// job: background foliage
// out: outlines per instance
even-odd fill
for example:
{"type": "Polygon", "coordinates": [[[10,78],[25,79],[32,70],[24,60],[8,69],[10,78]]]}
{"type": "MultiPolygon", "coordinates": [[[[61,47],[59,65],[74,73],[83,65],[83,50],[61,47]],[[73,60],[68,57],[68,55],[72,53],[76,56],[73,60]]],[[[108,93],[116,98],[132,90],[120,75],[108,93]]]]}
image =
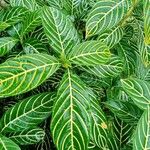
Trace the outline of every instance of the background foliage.
{"type": "Polygon", "coordinates": [[[40,150],[135,150],[146,150],[150,149],[150,49],[150,0],[0,0],[0,111],[0,150],[27,150],[31,149],[40,150]]]}

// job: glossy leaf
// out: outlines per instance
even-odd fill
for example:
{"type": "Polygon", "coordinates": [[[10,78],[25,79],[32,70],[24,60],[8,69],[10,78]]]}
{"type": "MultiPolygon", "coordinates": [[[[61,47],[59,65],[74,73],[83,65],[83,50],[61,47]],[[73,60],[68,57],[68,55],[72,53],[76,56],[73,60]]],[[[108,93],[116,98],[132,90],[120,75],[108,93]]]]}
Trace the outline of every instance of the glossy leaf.
{"type": "Polygon", "coordinates": [[[0,56],[3,56],[9,52],[15,45],[18,41],[17,39],[9,37],[2,37],[4,38],[0,38],[0,56]]]}
{"type": "Polygon", "coordinates": [[[150,83],[147,82],[139,79],[133,78],[131,79],[127,79],[121,80],[122,86],[122,87],[124,90],[132,99],[137,106],[142,109],[147,109],[148,105],[149,107],[150,101],[150,83]]]}
{"type": "Polygon", "coordinates": [[[0,120],[0,131],[1,133],[8,132],[12,132],[20,131],[34,127],[40,123],[50,115],[53,103],[54,97],[52,94],[46,93],[42,93],[44,94],[40,94],[32,96],[16,104],[12,107],[6,111],[6,112],[0,120]],[[25,109],[22,109],[23,108],[25,109]]]}
{"type": "Polygon", "coordinates": [[[8,138],[0,135],[0,150],[21,150],[18,145],[8,138]]]}
{"type": "Polygon", "coordinates": [[[10,139],[19,145],[27,145],[37,143],[41,141],[41,139],[42,141],[45,135],[45,133],[42,129],[38,128],[36,128],[34,129],[23,130],[20,132],[16,132],[9,134],[9,139],[10,139]]]}
{"type": "Polygon", "coordinates": [[[89,125],[89,117],[88,113],[90,108],[90,98],[86,89],[86,87],[83,83],[78,77],[78,76],[74,74],[68,69],[63,78],[59,87],[56,100],[54,105],[52,117],[51,128],[53,139],[56,145],[58,150],[66,149],[70,149],[87,150],[88,145],[89,141],[89,133],[88,129],[89,125]]]}
{"type": "Polygon", "coordinates": [[[118,58],[120,57],[113,56],[106,64],[98,65],[97,65],[93,67],[84,67],[83,70],[100,78],[114,77],[119,75],[123,69],[123,62],[118,58]]]}
{"type": "Polygon", "coordinates": [[[120,20],[123,19],[124,15],[126,14],[129,9],[131,5],[131,0],[122,0],[118,1],[107,0],[103,1],[98,1],[93,7],[88,16],[86,26],[86,35],[87,37],[104,32],[105,30],[110,29],[119,23],[120,20]]]}
{"type": "Polygon", "coordinates": [[[73,46],[74,46],[79,43],[80,40],[79,39],[78,34],[73,24],[69,18],[59,10],[55,9],[57,8],[48,7],[44,7],[42,15],[43,26],[45,30],[45,34],[46,34],[50,42],[50,44],[56,53],[61,54],[67,54],[72,50],[73,46]]]}
{"type": "Polygon", "coordinates": [[[10,3],[12,7],[18,6],[27,8],[28,9],[32,11],[34,11],[38,9],[39,7],[37,3],[36,4],[36,0],[10,0],[10,3]]]}
{"type": "Polygon", "coordinates": [[[99,41],[88,41],[83,43],[82,43],[75,46],[69,54],[68,56],[71,63],[84,66],[91,66],[95,65],[102,64],[106,63],[109,59],[111,55],[111,54],[107,46],[103,43],[99,41]]]}
{"type": "Polygon", "coordinates": [[[45,54],[32,54],[28,55],[24,55],[17,58],[14,58],[7,61],[2,64],[0,64],[0,97],[6,97],[15,95],[19,94],[24,93],[36,87],[42,83],[48,78],[58,69],[60,65],[56,58],[53,57],[45,54]]]}

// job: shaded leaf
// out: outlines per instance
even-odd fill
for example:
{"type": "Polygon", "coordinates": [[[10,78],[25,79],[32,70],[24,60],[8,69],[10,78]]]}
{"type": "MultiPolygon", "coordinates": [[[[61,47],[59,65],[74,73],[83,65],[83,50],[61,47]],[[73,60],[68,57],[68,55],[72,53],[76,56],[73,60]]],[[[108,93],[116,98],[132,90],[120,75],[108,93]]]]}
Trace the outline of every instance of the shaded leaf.
{"type": "Polygon", "coordinates": [[[43,130],[39,128],[35,128],[35,129],[22,130],[21,132],[16,132],[9,134],[9,139],[10,139],[19,145],[27,145],[37,143],[44,139],[45,134],[44,130],[43,130]]]}
{"type": "Polygon", "coordinates": [[[0,131],[1,133],[8,132],[15,132],[20,131],[34,127],[40,123],[50,115],[53,103],[54,98],[53,94],[46,93],[42,93],[42,94],[35,95],[28,98],[16,104],[12,107],[6,111],[6,112],[3,116],[0,121],[0,131]],[[25,109],[22,109],[23,108],[25,109]]]}
{"type": "Polygon", "coordinates": [[[1,38],[0,39],[0,56],[3,56],[9,52],[15,45],[18,41],[17,39],[9,37],[3,37],[1,38]]]}
{"type": "Polygon", "coordinates": [[[0,136],[0,149],[3,150],[21,150],[17,144],[16,144],[11,140],[10,139],[3,136],[0,136]]]}

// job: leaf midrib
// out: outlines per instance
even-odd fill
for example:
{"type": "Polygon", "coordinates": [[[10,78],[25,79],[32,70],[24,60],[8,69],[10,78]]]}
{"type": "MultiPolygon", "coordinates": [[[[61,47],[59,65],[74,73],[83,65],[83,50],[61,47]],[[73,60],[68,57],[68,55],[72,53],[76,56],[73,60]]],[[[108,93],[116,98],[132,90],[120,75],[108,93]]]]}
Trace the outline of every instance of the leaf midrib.
{"type": "Polygon", "coordinates": [[[102,18],[101,16],[101,19],[95,24],[96,25],[92,27],[88,32],[90,33],[95,27],[96,26],[104,19],[105,19],[106,16],[117,7],[123,2],[126,0],[123,0],[118,3],[113,7],[106,13],[105,14],[102,18]]]}
{"type": "MultiPolygon", "coordinates": [[[[7,127],[12,123],[17,120],[25,116],[30,113],[43,106],[53,100],[49,100],[51,101],[46,101],[45,103],[41,103],[41,105],[39,105],[36,107],[27,112],[24,113],[18,117],[17,117],[9,122],[1,129],[0,133],[2,133],[6,127],[7,127]]],[[[40,98],[38,97],[36,100],[37,100],[40,98]]],[[[42,99],[43,100],[46,96],[42,99]]]]}
{"type": "Polygon", "coordinates": [[[28,70],[15,75],[11,77],[7,78],[3,80],[0,80],[0,86],[3,82],[7,82],[7,81],[20,76],[22,75],[33,71],[36,70],[50,66],[56,65],[57,64],[57,65],[60,64],[59,61],[58,63],[47,64],[42,66],[33,68],[28,70]]]}

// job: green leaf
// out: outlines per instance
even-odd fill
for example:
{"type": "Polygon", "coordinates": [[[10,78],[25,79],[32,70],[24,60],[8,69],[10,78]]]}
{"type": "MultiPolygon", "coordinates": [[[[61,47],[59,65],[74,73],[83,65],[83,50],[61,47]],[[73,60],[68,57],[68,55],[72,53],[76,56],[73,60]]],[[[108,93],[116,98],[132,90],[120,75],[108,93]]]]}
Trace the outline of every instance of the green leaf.
{"type": "Polygon", "coordinates": [[[69,54],[68,56],[68,60],[69,59],[71,63],[79,65],[87,66],[91,66],[95,65],[102,64],[106,63],[109,59],[111,55],[111,54],[107,46],[103,43],[99,41],[86,41],[86,42],[76,45],[69,54]]]}
{"type": "Polygon", "coordinates": [[[45,134],[44,130],[39,128],[35,128],[35,129],[22,130],[21,132],[16,132],[9,134],[9,139],[10,139],[19,145],[27,145],[37,143],[44,139],[45,134]]]}
{"type": "Polygon", "coordinates": [[[150,133],[149,135],[150,131],[150,110],[148,106],[148,109],[144,111],[144,112],[138,123],[137,127],[134,134],[133,143],[133,150],[148,150],[150,147],[150,133]]]}
{"type": "Polygon", "coordinates": [[[132,99],[137,106],[142,109],[147,109],[147,108],[150,104],[150,84],[147,82],[139,79],[133,78],[131,79],[127,79],[121,80],[122,86],[122,87],[124,90],[132,99]]]}
{"type": "Polygon", "coordinates": [[[40,40],[32,38],[28,38],[25,42],[23,48],[26,54],[37,53],[43,53],[41,52],[46,53],[48,52],[48,51],[45,46],[40,40]]]}
{"type": "Polygon", "coordinates": [[[88,7],[88,1],[90,0],[62,0],[62,2],[63,6],[68,13],[76,18],[79,18],[85,15],[85,13],[88,7]]]}
{"type": "Polygon", "coordinates": [[[108,148],[107,141],[108,137],[107,133],[108,135],[108,127],[106,118],[104,114],[104,113],[99,105],[98,101],[96,97],[92,91],[90,90],[89,89],[89,93],[91,97],[91,113],[90,111],[91,121],[90,119],[91,124],[89,125],[91,125],[90,132],[92,142],[101,149],[105,149],[108,148]]]}
{"type": "Polygon", "coordinates": [[[20,22],[16,24],[6,29],[8,30],[6,30],[7,32],[10,36],[21,40],[21,38],[20,31],[22,27],[22,23],[20,22]]]}
{"type": "Polygon", "coordinates": [[[0,131],[1,133],[8,132],[12,132],[20,131],[34,127],[40,123],[45,119],[51,114],[52,104],[53,106],[54,95],[49,93],[43,93],[33,96],[32,96],[16,104],[12,107],[6,111],[6,112],[3,116],[0,121],[0,131]]]}
{"type": "Polygon", "coordinates": [[[135,71],[137,57],[136,56],[138,52],[137,52],[138,50],[135,44],[131,42],[129,44],[127,41],[121,40],[119,44],[115,45],[117,46],[115,47],[118,53],[119,57],[123,59],[124,61],[124,75],[130,76],[129,75],[134,73],[135,71]]]}
{"type": "Polygon", "coordinates": [[[100,78],[114,77],[119,75],[123,69],[123,63],[119,57],[115,56],[113,56],[106,64],[98,65],[97,65],[93,67],[82,67],[82,69],[90,74],[92,74],[100,78]]]}
{"type": "Polygon", "coordinates": [[[130,139],[133,133],[133,128],[134,130],[133,126],[128,124],[121,120],[116,117],[115,118],[112,126],[113,128],[113,132],[114,138],[116,141],[117,145],[119,149],[120,150],[122,147],[123,149],[123,146],[127,144],[127,143],[130,139]]]}
{"type": "Polygon", "coordinates": [[[44,30],[45,28],[45,33],[47,36],[50,42],[50,44],[56,53],[61,54],[67,54],[72,50],[73,46],[74,46],[80,42],[79,37],[77,32],[73,24],[69,18],[64,14],[60,11],[55,8],[49,7],[44,7],[42,15],[42,19],[44,30]]]}
{"type": "Polygon", "coordinates": [[[23,36],[31,31],[32,31],[37,27],[41,25],[40,11],[38,11],[29,13],[25,16],[23,23],[22,21],[22,26],[20,32],[21,37],[23,37],[23,36]]]}
{"type": "Polygon", "coordinates": [[[13,141],[6,137],[0,135],[0,150],[21,150],[18,145],[13,142],[13,141]]]}
{"type": "Polygon", "coordinates": [[[22,21],[24,17],[28,12],[28,10],[24,8],[20,7],[14,7],[12,8],[6,9],[2,15],[2,18],[0,20],[0,28],[4,29],[3,30],[12,25],[16,24],[18,22],[22,21]]]}
{"type": "Polygon", "coordinates": [[[88,114],[90,107],[90,98],[83,82],[79,79],[77,75],[74,74],[68,69],[63,78],[59,87],[56,100],[53,109],[51,127],[54,143],[55,143],[58,150],[67,149],[87,150],[89,141],[89,134],[88,129],[90,121],[89,118],[89,114],[88,114]]]}
{"type": "Polygon", "coordinates": [[[114,114],[116,116],[120,119],[127,123],[130,123],[132,125],[137,123],[142,114],[142,111],[135,105],[129,102],[120,101],[114,100],[110,100],[105,102],[106,105],[114,114]]]}
{"type": "Polygon", "coordinates": [[[18,41],[17,39],[9,37],[3,37],[1,38],[0,39],[0,56],[3,56],[9,52],[15,45],[18,41]]]}
{"type": "Polygon", "coordinates": [[[104,0],[96,2],[89,14],[87,19],[86,26],[86,36],[89,37],[94,35],[97,34],[101,33],[108,29],[110,29],[118,24],[127,12],[129,9],[131,5],[131,0],[107,0],[104,0]]]}
{"type": "Polygon", "coordinates": [[[16,95],[27,92],[36,87],[42,83],[52,75],[60,66],[60,64],[55,57],[50,56],[46,54],[30,54],[28,55],[24,55],[17,58],[15,58],[8,60],[2,64],[0,64],[0,97],[7,97],[16,95]]]}
{"type": "Polygon", "coordinates": [[[24,7],[32,11],[34,11],[38,9],[39,7],[39,6],[36,2],[36,0],[10,0],[10,5],[13,7],[17,6],[24,7]]]}
{"type": "Polygon", "coordinates": [[[143,13],[144,11],[144,27],[145,39],[145,43],[148,45],[150,45],[150,1],[148,0],[144,0],[144,8],[143,13]]]}
{"type": "Polygon", "coordinates": [[[105,33],[100,34],[99,38],[98,36],[98,40],[99,40],[107,44],[107,46],[111,48],[118,43],[119,43],[119,41],[123,38],[124,32],[123,33],[123,28],[118,26],[119,27],[116,27],[107,31],[103,32],[105,33]]]}

